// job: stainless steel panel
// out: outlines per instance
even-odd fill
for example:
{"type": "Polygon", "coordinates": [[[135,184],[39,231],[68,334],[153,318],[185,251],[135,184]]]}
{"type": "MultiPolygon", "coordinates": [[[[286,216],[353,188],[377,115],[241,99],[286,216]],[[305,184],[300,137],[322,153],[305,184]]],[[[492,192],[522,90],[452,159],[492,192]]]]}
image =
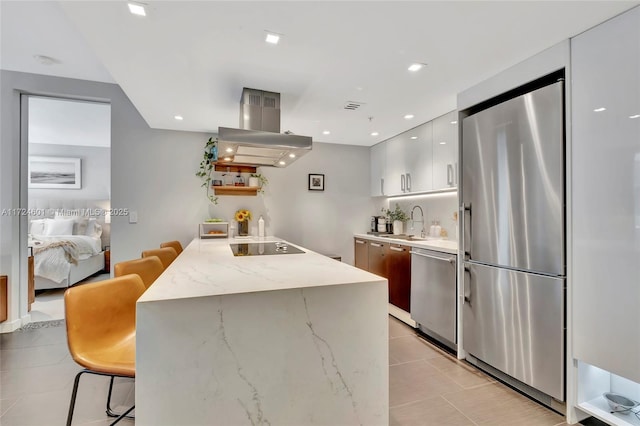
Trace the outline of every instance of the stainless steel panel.
{"type": "Polygon", "coordinates": [[[411,260],[411,296],[410,309],[411,317],[423,327],[446,339],[451,343],[456,344],[456,255],[444,255],[440,253],[426,250],[413,249],[411,260]]]}
{"type": "Polygon", "coordinates": [[[468,253],[472,261],[553,275],[565,275],[564,237],[565,233],[564,212],[564,140],[563,83],[559,82],[504,102],[463,119],[462,168],[462,203],[471,209],[465,223],[464,251],[468,253]]]}
{"type": "Polygon", "coordinates": [[[508,270],[465,262],[463,320],[464,350],[497,369],[559,400],[564,401],[564,341],[565,337],[564,304],[564,279],[508,270]]]}

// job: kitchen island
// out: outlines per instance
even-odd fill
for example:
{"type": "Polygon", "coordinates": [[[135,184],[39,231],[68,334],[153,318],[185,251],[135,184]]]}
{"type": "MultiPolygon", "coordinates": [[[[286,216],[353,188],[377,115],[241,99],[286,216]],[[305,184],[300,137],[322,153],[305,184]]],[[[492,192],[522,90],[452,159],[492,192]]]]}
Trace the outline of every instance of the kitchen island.
{"type": "Polygon", "coordinates": [[[347,425],[354,424],[377,425],[388,424],[388,345],[387,280],[303,248],[301,253],[263,255],[278,238],[265,238],[258,240],[193,240],[137,302],[136,390],[136,425],[347,425]],[[230,244],[256,244],[251,246],[233,246],[240,256],[234,256],[230,244]]]}

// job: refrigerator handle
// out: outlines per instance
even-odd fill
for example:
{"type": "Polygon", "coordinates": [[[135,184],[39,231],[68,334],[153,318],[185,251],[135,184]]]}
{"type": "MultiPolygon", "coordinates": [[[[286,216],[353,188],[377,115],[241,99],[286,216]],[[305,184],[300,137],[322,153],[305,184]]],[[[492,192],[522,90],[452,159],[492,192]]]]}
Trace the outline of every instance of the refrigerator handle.
{"type": "Polygon", "coordinates": [[[405,176],[403,173],[401,176],[401,191],[404,192],[405,192],[405,176]]]}
{"type": "Polygon", "coordinates": [[[464,256],[464,260],[469,260],[471,256],[470,249],[470,242],[472,239],[472,229],[471,222],[472,208],[471,203],[467,204],[469,205],[463,204],[463,242],[464,256]]]}
{"type": "Polygon", "coordinates": [[[411,192],[411,177],[410,173],[406,173],[406,188],[407,192],[411,192]]]}
{"type": "Polygon", "coordinates": [[[469,268],[465,266],[463,269],[464,269],[464,273],[465,277],[463,279],[463,304],[468,303],[471,305],[471,288],[470,283],[467,285],[466,275],[468,274],[469,278],[469,281],[471,281],[471,273],[469,268]],[[468,293],[467,289],[469,289],[468,293]]]}
{"type": "Polygon", "coordinates": [[[452,186],[453,186],[453,165],[451,164],[447,164],[447,185],[452,186]]]}
{"type": "Polygon", "coordinates": [[[384,195],[384,178],[381,178],[380,180],[381,188],[381,192],[380,190],[381,195],[384,195]]]}

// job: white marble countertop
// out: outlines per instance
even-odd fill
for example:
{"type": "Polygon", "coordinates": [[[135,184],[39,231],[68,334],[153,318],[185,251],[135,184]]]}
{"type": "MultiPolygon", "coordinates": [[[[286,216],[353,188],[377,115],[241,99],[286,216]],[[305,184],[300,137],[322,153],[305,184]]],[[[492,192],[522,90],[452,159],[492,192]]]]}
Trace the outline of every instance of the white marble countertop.
{"type": "Polygon", "coordinates": [[[142,296],[137,303],[210,296],[215,296],[266,291],[372,282],[378,282],[382,279],[375,275],[290,243],[292,245],[301,249],[306,253],[281,255],[253,256],[234,256],[229,244],[234,243],[251,243],[284,241],[276,237],[251,238],[194,239],[177,258],[142,296]]]}
{"type": "Polygon", "coordinates": [[[390,237],[382,237],[374,235],[356,233],[354,237],[370,240],[404,245],[412,247],[427,249],[453,254],[458,254],[458,246],[457,241],[447,240],[435,240],[413,241],[390,237]]]}

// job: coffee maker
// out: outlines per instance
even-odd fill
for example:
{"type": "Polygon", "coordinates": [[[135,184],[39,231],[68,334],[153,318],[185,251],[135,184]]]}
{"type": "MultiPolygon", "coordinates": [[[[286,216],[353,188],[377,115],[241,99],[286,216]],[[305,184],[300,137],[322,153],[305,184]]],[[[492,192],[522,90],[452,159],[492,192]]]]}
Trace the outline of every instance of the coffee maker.
{"type": "Polygon", "coordinates": [[[386,217],[382,216],[372,216],[371,219],[371,225],[370,230],[372,233],[385,232],[384,230],[382,231],[380,231],[379,226],[379,219],[383,219],[386,217]]]}

